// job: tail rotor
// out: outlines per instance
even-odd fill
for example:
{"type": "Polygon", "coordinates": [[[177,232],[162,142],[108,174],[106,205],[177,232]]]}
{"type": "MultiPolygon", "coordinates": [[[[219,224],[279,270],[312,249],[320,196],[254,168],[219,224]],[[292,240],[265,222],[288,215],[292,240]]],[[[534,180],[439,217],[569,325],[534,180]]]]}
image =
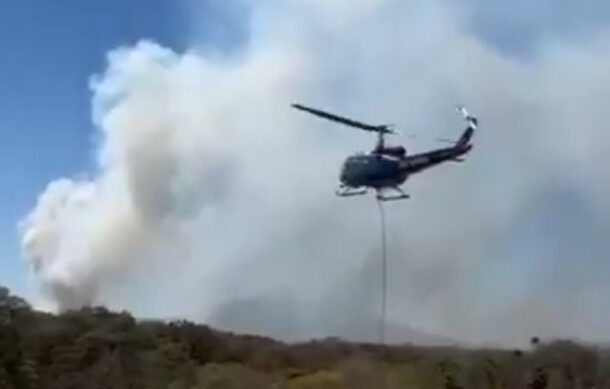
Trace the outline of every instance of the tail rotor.
{"type": "Polygon", "coordinates": [[[462,134],[457,142],[456,141],[455,147],[459,149],[470,149],[471,147],[470,142],[473,136],[475,131],[478,127],[478,118],[472,115],[467,111],[465,107],[459,106],[457,109],[467,123],[467,127],[462,134]]]}
{"type": "Polygon", "coordinates": [[[469,113],[466,108],[462,106],[458,106],[457,109],[459,113],[463,116],[464,120],[468,123],[468,127],[474,129],[472,130],[476,130],[478,127],[478,118],[477,118],[469,113]]]}

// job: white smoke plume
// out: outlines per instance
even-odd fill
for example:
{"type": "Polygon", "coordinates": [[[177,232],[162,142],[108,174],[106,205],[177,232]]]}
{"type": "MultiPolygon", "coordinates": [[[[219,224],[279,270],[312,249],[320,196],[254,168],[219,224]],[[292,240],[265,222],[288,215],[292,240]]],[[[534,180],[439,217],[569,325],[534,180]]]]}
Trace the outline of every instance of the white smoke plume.
{"type": "Polygon", "coordinates": [[[51,182],[21,226],[24,255],[58,310],[97,303],[130,310],[142,316],[177,316],[211,322],[226,328],[292,338],[337,335],[371,339],[377,333],[371,318],[378,314],[378,219],[372,198],[338,200],[332,193],[343,156],[372,146],[373,138],[290,110],[289,103],[299,101],[371,122],[391,122],[422,135],[417,141],[396,138],[412,152],[440,145],[424,140],[458,135],[463,126],[453,108],[462,103],[481,118],[481,129],[474,137],[475,147],[466,164],[443,166],[406,181],[412,200],[388,206],[390,273],[390,320],[397,325],[412,326],[461,341],[516,344],[533,336],[572,336],[602,341],[610,321],[605,304],[610,291],[603,276],[606,266],[610,184],[603,178],[608,159],[607,103],[610,99],[610,33],[600,28],[581,41],[549,41],[524,60],[506,55],[480,39],[471,29],[472,15],[457,3],[378,0],[297,0],[290,2],[263,2],[252,5],[249,45],[231,58],[208,57],[195,48],[182,54],[149,41],[110,52],[106,71],[92,80],[93,118],[99,141],[96,171],[51,182]]]}

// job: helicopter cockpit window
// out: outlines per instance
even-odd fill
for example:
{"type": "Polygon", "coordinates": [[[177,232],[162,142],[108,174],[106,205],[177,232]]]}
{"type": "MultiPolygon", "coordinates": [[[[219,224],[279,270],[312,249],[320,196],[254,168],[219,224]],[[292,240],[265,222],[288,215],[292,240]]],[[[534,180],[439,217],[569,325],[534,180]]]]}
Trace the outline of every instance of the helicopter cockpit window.
{"type": "Polygon", "coordinates": [[[364,165],[368,164],[369,161],[368,158],[360,156],[356,156],[358,157],[353,157],[350,161],[351,164],[356,165],[364,165]]]}

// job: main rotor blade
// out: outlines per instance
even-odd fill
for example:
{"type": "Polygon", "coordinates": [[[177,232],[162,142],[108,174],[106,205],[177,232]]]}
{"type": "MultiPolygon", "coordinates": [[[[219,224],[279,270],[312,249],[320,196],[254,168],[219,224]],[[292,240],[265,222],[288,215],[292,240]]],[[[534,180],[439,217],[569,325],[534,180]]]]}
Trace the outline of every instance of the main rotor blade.
{"type": "Polygon", "coordinates": [[[389,129],[387,125],[372,125],[353,120],[348,118],[329,113],[321,110],[308,107],[304,106],[300,104],[292,104],[292,107],[312,114],[326,119],[340,123],[345,125],[354,127],[368,131],[380,132],[381,133],[393,133],[392,129],[389,129]]]}

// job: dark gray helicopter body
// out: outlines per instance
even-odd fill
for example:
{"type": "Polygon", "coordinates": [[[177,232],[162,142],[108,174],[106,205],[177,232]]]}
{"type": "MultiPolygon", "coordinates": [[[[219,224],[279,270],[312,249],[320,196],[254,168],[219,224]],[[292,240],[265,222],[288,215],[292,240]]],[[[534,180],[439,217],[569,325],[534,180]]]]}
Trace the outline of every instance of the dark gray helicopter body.
{"type": "Polygon", "coordinates": [[[377,132],[379,138],[376,146],[371,152],[358,154],[350,156],[344,161],[340,175],[341,186],[336,194],[343,197],[365,194],[368,188],[376,189],[378,200],[396,200],[410,197],[399,188],[410,176],[447,161],[463,162],[462,157],[472,149],[471,139],[479,121],[460,106],[459,110],[468,124],[461,136],[452,146],[412,155],[407,155],[406,149],[402,146],[385,146],[384,141],[384,134],[396,133],[386,125],[371,125],[359,122],[298,104],[292,104],[293,107],[336,122],[369,131],[377,132]],[[395,196],[384,196],[383,192],[389,189],[393,190],[399,194],[395,196]]]}

